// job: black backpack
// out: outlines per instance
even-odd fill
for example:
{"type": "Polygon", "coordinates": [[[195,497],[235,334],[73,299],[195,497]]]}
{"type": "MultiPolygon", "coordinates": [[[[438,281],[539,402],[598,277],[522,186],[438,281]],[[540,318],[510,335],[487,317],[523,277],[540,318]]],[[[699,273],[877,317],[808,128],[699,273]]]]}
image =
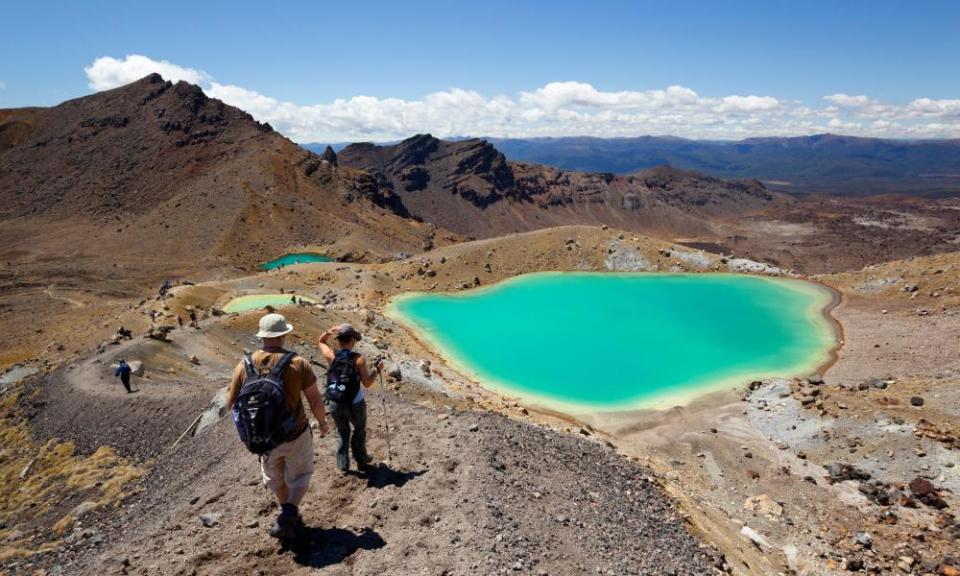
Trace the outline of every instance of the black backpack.
{"type": "Polygon", "coordinates": [[[283,443],[292,439],[297,423],[296,415],[291,413],[287,404],[282,376],[284,370],[296,355],[292,352],[286,352],[280,361],[266,374],[261,375],[254,365],[251,355],[246,353],[243,361],[246,369],[246,377],[233,408],[233,415],[241,440],[249,450],[255,454],[262,455],[283,443]]]}
{"type": "Polygon", "coordinates": [[[329,401],[340,403],[352,403],[360,389],[360,377],[356,367],[356,358],[360,355],[350,350],[339,350],[327,371],[326,380],[326,396],[329,401]]]}

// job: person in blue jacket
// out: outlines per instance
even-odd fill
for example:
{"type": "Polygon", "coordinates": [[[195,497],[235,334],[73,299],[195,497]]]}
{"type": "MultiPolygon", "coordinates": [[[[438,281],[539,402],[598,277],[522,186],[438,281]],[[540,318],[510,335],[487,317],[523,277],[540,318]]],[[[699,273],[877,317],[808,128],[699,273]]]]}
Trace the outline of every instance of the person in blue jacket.
{"type": "Polygon", "coordinates": [[[130,385],[130,379],[132,372],[131,367],[126,363],[124,359],[120,359],[118,366],[115,372],[115,376],[119,377],[128,394],[133,392],[130,385]]]}

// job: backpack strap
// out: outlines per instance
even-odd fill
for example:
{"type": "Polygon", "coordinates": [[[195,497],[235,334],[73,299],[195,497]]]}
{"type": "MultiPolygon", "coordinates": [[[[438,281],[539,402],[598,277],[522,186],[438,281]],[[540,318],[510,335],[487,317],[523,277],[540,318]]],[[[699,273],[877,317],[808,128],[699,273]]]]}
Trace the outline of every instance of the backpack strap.
{"type": "Polygon", "coordinates": [[[251,354],[247,352],[244,356],[243,360],[245,367],[246,375],[247,379],[251,377],[256,378],[260,376],[259,372],[254,365],[251,354]]]}
{"type": "Polygon", "coordinates": [[[298,355],[294,352],[286,352],[279,362],[270,370],[270,375],[280,380],[280,378],[284,369],[289,365],[293,358],[298,355]]]}

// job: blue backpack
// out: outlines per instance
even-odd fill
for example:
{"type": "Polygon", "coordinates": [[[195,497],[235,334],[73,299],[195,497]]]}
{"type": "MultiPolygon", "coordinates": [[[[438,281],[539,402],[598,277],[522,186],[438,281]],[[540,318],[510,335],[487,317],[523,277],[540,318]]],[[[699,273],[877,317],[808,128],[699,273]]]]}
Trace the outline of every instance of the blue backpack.
{"type": "Polygon", "coordinates": [[[292,352],[286,352],[280,361],[267,374],[261,374],[254,364],[250,354],[246,354],[243,361],[246,369],[246,377],[233,408],[233,417],[241,440],[251,453],[260,455],[265,454],[281,444],[292,439],[297,425],[297,416],[291,413],[287,404],[282,376],[284,370],[296,355],[292,352]]]}

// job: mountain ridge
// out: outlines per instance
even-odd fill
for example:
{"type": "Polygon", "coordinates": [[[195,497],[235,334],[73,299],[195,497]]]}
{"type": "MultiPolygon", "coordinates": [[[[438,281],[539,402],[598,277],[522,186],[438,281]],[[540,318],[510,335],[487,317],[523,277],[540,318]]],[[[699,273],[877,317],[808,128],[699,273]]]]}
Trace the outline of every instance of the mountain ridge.
{"type": "Polygon", "coordinates": [[[401,197],[412,215],[456,232],[473,236],[488,236],[566,224],[581,223],[616,226],[629,230],[688,234],[708,229],[708,218],[741,214],[791,200],[787,197],[768,190],[756,180],[727,181],[671,168],[659,168],[627,176],[620,176],[609,173],[585,173],[508,160],[493,144],[481,139],[451,141],[438,139],[428,134],[419,134],[394,145],[353,144],[342,149],[338,155],[340,163],[366,171],[401,197]]]}
{"type": "Polygon", "coordinates": [[[340,252],[389,254],[398,249],[418,249],[428,231],[426,226],[410,220],[399,198],[362,171],[337,167],[321,157],[306,151],[245,112],[205,95],[199,87],[183,82],[173,84],[155,73],[126,86],[67,101],[51,108],[0,110],[0,218],[12,224],[1,234],[12,253],[32,253],[42,244],[95,265],[108,260],[107,255],[144,261],[148,254],[166,262],[187,261],[224,265],[252,266],[296,245],[341,244],[340,252]],[[52,225],[57,226],[58,239],[41,233],[52,225]]]}

